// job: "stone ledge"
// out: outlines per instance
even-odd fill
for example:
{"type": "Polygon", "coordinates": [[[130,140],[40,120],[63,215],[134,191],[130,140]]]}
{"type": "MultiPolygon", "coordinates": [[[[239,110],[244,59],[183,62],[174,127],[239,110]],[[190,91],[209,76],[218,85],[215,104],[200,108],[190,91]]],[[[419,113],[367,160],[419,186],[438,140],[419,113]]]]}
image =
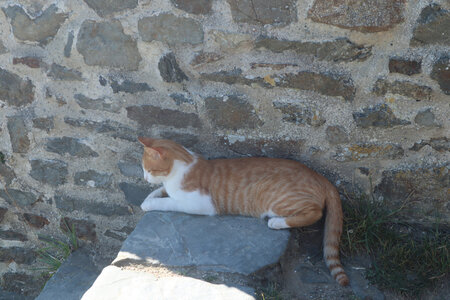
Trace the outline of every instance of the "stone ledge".
{"type": "Polygon", "coordinates": [[[142,217],[135,229],[125,241],[117,257],[110,266],[105,268],[92,286],[81,299],[140,299],[144,295],[157,299],[254,299],[255,293],[247,276],[263,267],[277,262],[285,250],[290,234],[288,230],[275,231],[268,228],[266,222],[260,219],[237,216],[201,216],[167,212],[149,212],[142,217]]]}

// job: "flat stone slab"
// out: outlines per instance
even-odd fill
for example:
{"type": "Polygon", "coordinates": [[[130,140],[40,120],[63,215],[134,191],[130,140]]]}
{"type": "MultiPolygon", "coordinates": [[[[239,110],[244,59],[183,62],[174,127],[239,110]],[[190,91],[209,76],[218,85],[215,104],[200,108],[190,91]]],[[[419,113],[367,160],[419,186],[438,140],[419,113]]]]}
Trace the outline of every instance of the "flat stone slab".
{"type": "Polygon", "coordinates": [[[221,272],[238,273],[247,275],[267,265],[277,262],[285,250],[290,234],[288,230],[273,230],[268,228],[264,220],[239,216],[198,216],[179,213],[157,212],[148,212],[141,219],[135,229],[124,243],[118,255],[112,264],[117,265],[127,262],[133,264],[157,264],[167,266],[194,266],[201,270],[207,270],[221,272]]]}
{"type": "Polygon", "coordinates": [[[102,272],[92,287],[83,295],[82,300],[141,299],[147,299],[170,300],[176,299],[215,300],[253,300],[252,291],[247,292],[248,288],[241,289],[224,285],[219,285],[213,284],[197,279],[186,277],[166,277],[158,278],[151,274],[143,272],[134,271],[123,269],[113,266],[108,266],[102,272]]]}
{"type": "Polygon", "coordinates": [[[100,270],[96,268],[89,255],[82,250],[77,250],[71,254],[47,283],[41,293],[35,300],[63,299],[64,300],[79,300],[83,295],[92,285],[100,273],[100,270]]]}

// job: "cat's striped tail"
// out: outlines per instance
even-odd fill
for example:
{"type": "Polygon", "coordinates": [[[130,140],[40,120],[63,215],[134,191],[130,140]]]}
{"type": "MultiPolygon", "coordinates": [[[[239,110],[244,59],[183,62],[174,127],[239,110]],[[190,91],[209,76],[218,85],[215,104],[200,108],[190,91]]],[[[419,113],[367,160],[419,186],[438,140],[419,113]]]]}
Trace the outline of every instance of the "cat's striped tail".
{"type": "Polygon", "coordinates": [[[341,202],[339,194],[334,186],[329,189],[325,204],[326,206],[326,215],[324,231],[324,257],[326,264],[330,271],[333,277],[340,285],[345,286],[349,284],[349,279],[344,270],[339,258],[339,246],[343,223],[343,216],[341,202]]]}

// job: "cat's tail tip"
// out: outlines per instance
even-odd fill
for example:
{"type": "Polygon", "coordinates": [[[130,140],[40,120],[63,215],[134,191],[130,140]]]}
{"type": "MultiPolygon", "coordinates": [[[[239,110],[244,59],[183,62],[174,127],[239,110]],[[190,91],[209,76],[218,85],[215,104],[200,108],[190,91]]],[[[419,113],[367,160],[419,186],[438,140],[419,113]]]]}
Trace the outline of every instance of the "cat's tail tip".
{"type": "Polygon", "coordinates": [[[327,255],[326,254],[325,259],[326,264],[329,269],[332,276],[341,286],[345,286],[349,285],[350,282],[348,277],[344,270],[342,265],[339,260],[338,256],[332,257],[331,257],[327,255]]]}
{"type": "Polygon", "coordinates": [[[348,286],[350,283],[348,276],[344,273],[340,274],[338,274],[335,279],[339,284],[339,285],[344,286],[348,286]]]}

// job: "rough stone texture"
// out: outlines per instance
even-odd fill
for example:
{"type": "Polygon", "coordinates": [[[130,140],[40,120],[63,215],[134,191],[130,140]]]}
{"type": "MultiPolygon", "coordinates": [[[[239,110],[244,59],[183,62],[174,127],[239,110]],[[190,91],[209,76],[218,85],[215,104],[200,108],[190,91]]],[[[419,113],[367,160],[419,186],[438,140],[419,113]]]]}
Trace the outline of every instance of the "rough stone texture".
{"type": "Polygon", "coordinates": [[[262,124],[261,120],[258,118],[252,105],[243,99],[233,95],[217,98],[219,97],[210,97],[205,99],[205,105],[209,119],[213,124],[219,128],[235,130],[242,128],[256,128],[262,124]]]}
{"type": "Polygon", "coordinates": [[[73,43],[74,35],[72,31],[68,34],[67,42],[64,48],[64,55],[67,59],[68,58],[71,56],[71,52],[73,43]]]}
{"type": "Polygon", "coordinates": [[[4,46],[3,42],[0,40],[0,55],[3,54],[8,53],[8,49],[4,46]]]}
{"type": "Polygon", "coordinates": [[[131,215],[128,207],[121,205],[113,204],[106,202],[101,202],[96,199],[85,199],[77,198],[67,195],[59,194],[54,197],[54,199],[57,208],[63,211],[68,212],[78,211],[87,214],[100,215],[108,217],[115,216],[120,216],[131,215]]]}
{"type": "Polygon", "coordinates": [[[404,0],[371,0],[367,1],[347,0],[337,0],[333,1],[323,0],[315,0],[314,4],[308,12],[308,17],[314,21],[336,26],[343,28],[355,30],[363,32],[374,32],[385,31],[404,21],[403,10],[404,12],[404,0]]]}
{"type": "Polygon", "coordinates": [[[50,223],[47,218],[44,217],[39,215],[36,215],[28,213],[24,213],[23,216],[27,223],[31,226],[39,229],[50,223]]]}
{"type": "Polygon", "coordinates": [[[101,188],[107,188],[111,185],[112,181],[112,176],[113,175],[100,173],[94,170],[87,170],[89,171],[79,172],[75,173],[74,178],[74,183],[77,185],[83,186],[87,186],[101,188]]]}
{"type": "Polygon", "coordinates": [[[104,235],[111,238],[121,241],[123,241],[127,238],[126,237],[120,234],[114,232],[108,229],[108,230],[104,232],[104,235]]]}
{"type": "Polygon", "coordinates": [[[47,184],[54,187],[61,185],[67,182],[68,168],[66,163],[62,161],[58,160],[30,160],[31,168],[30,176],[36,180],[42,183],[47,184]]]}
{"type": "Polygon", "coordinates": [[[188,78],[179,66],[173,53],[169,53],[167,54],[161,58],[158,64],[158,68],[160,72],[160,74],[164,81],[169,82],[181,82],[184,80],[188,80],[188,78]]]}
{"type": "Polygon", "coordinates": [[[13,63],[14,65],[19,64],[23,64],[31,68],[40,68],[42,63],[42,62],[41,58],[37,57],[29,56],[27,57],[17,57],[13,58],[13,63]]]}
{"type": "Polygon", "coordinates": [[[28,238],[24,234],[10,230],[4,230],[0,229],[0,238],[4,240],[20,241],[23,242],[28,240],[28,238]]]}
{"type": "Polygon", "coordinates": [[[222,30],[212,30],[208,32],[208,36],[213,42],[215,46],[220,52],[230,54],[240,54],[252,50],[254,46],[254,38],[251,34],[235,33],[230,33],[228,29],[224,31],[222,30]]]}
{"type": "Polygon", "coordinates": [[[212,0],[171,0],[172,4],[177,8],[193,14],[207,14],[211,12],[212,6],[212,0]]]}
{"type": "Polygon", "coordinates": [[[144,215],[133,232],[123,244],[120,252],[113,264],[118,265],[124,260],[130,262],[136,259],[152,263],[162,264],[166,266],[195,266],[200,269],[234,273],[249,274],[266,265],[276,262],[284,250],[289,236],[289,231],[285,230],[278,231],[269,229],[263,220],[254,218],[223,216],[198,216],[166,212],[151,212],[144,215]],[[202,227],[202,231],[194,230],[202,227]],[[228,236],[225,241],[222,236],[228,236]]]}
{"type": "Polygon", "coordinates": [[[421,73],[421,61],[411,60],[407,60],[399,58],[391,58],[389,61],[389,69],[390,73],[398,73],[410,76],[412,75],[421,73]]]}
{"type": "Polygon", "coordinates": [[[265,68],[269,68],[273,70],[280,70],[284,69],[288,67],[298,67],[298,65],[297,64],[293,64],[271,63],[251,63],[251,69],[265,68]]]}
{"type": "Polygon", "coordinates": [[[326,129],[326,137],[327,141],[331,144],[339,144],[346,143],[350,140],[349,139],[348,135],[345,130],[342,126],[337,125],[335,126],[328,126],[326,129]]]}
{"type": "Polygon", "coordinates": [[[2,287],[11,292],[18,293],[23,295],[32,297],[36,295],[36,291],[42,286],[45,281],[44,277],[34,277],[25,273],[20,272],[16,273],[12,272],[7,272],[3,274],[1,282],[2,287]]]}
{"type": "Polygon", "coordinates": [[[25,123],[25,117],[20,115],[16,116],[8,117],[7,125],[9,133],[12,148],[13,152],[18,153],[24,153],[28,152],[30,145],[30,141],[28,137],[28,131],[27,127],[25,123]]]}
{"type": "Polygon", "coordinates": [[[264,48],[279,54],[284,51],[293,51],[298,54],[311,55],[320,60],[324,60],[337,62],[346,61],[363,61],[371,56],[371,46],[358,45],[345,38],[341,38],[336,40],[319,43],[315,42],[307,42],[280,40],[273,38],[260,37],[255,44],[256,49],[264,48]]]}
{"type": "Polygon", "coordinates": [[[190,104],[194,104],[194,103],[193,99],[188,96],[187,97],[183,94],[178,93],[169,94],[171,95],[169,96],[174,100],[177,105],[180,105],[184,103],[190,104]]]}
{"type": "Polygon", "coordinates": [[[174,132],[166,131],[168,132],[163,132],[160,134],[161,138],[174,140],[176,142],[182,144],[182,145],[191,149],[196,147],[200,141],[199,142],[199,138],[197,135],[189,134],[182,134],[174,132]]]}
{"type": "Polygon", "coordinates": [[[72,81],[81,81],[83,80],[82,73],[76,70],[73,70],[63,66],[53,63],[50,68],[50,71],[46,74],[50,77],[57,80],[72,81]]]}
{"type": "Polygon", "coordinates": [[[432,90],[429,86],[418,85],[410,82],[404,81],[395,81],[391,82],[387,80],[383,79],[378,79],[375,84],[373,91],[376,95],[380,96],[384,96],[388,93],[401,95],[407,97],[412,98],[418,101],[423,100],[430,100],[432,95],[432,90]]]}
{"type": "Polygon", "coordinates": [[[154,125],[160,125],[171,126],[177,128],[184,128],[186,127],[199,128],[202,126],[199,118],[197,114],[191,113],[185,113],[178,111],[169,109],[165,109],[150,105],[145,105],[141,106],[133,106],[127,107],[127,117],[137,122],[143,128],[149,128],[154,125]]]}
{"type": "Polygon", "coordinates": [[[411,46],[420,46],[424,45],[433,44],[450,45],[450,12],[442,8],[438,5],[433,3],[423,9],[417,21],[418,24],[414,30],[410,43],[411,46]]]}
{"type": "Polygon", "coordinates": [[[333,74],[317,73],[306,71],[271,76],[267,74],[264,78],[258,77],[246,77],[242,75],[242,70],[238,68],[235,68],[229,71],[222,71],[211,73],[201,73],[201,79],[219,82],[224,82],[230,85],[237,84],[249,85],[256,84],[267,88],[280,87],[313,91],[324,95],[342,97],[347,101],[351,101],[354,99],[355,89],[351,78],[346,77],[333,74]]]}
{"type": "Polygon", "coordinates": [[[0,161],[0,177],[2,181],[2,183],[6,185],[7,186],[9,186],[11,183],[16,177],[14,170],[7,166],[3,160],[1,163],[0,161]]]}
{"type": "Polygon", "coordinates": [[[141,164],[133,162],[119,162],[118,165],[121,174],[128,177],[143,178],[143,170],[141,164]]]}
{"type": "Polygon", "coordinates": [[[0,223],[2,222],[5,215],[8,210],[7,208],[1,207],[0,208],[0,223]]]}
{"type": "Polygon", "coordinates": [[[333,156],[336,160],[341,162],[352,161],[359,161],[363,159],[371,158],[382,159],[398,159],[404,156],[404,151],[402,147],[398,145],[392,144],[385,144],[363,143],[359,144],[355,144],[348,147],[340,148],[339,147],[338,152],[333,156]]]}
{"type": "Polygon", "coordinates": [[[81,128],[85,128],[87,130],[92,131],[96,133],[102,133],[110,135],[114,138],[118,138],[130,141],[136,141],[136,132],[130,128],[126,127],[122,124],[108,120],[100,122],[90,120],[82,119],[74,119],[67,116],[64,120],[65,123],[75,127],[81,128]]]}
{"type": "Polygon", "coordinates": [[[99,76],[99,82],[102,86],[106,86],[107,82],[107,81],[103,76],[99,76]]]}
{"type": "Polygon", "coordinates": [[[125,197],[125,200],[129,203],[138,206],[140,206],[147,196],[152,192],[152,188],[148,185],[139,185],[137,184],[123,182],[119,184],[119,187],[122,191],[125,197]]]}
{"type": "Polygon", "coordinates": [[[273,105],[274,107],[282,112],[282,120],[296,124],[306,124],[317,127],[323,125],[326,121],[322,116],[319,110],[312,108],[288,103],[274,102],[273,105]]]}
{"type": "Polygon", "coordinates": [[[230,6],[232,15],[235,22],[245,23],[261,25],[267,24],[280,25],[286,25],[296,21],[297,17],[296,5],[295,1],[289,0],[278,0],[274,1],[256,0],[227,0],[230,6]]]}
{"type": "Polygon", "coordinates": [[[212,52],[204,52],[202,51],[194,57],[195,58],[191,61],[191,65],[194,66],[210,63],[218,61],[224,58],[224,56],[220,54],[212,52]]]}
{"type": "Polygon", "coordinates": [[[123,28],[120,22],[116,20],[101,22],[86,20],[82,24],[77,37],[77,49],[83,56],[86,64],[92,66],[94,65],[104,67],[118,68],[129,71],[137,70],[141,57],[137,48],[137,43],[128,35],[124,34],[123,28]]]}
{"type": "Polygon", "coordinates": [[[266,157],[284,158],[293,159],[299,158],[295,154],[302,152],[303,146],[303,141],[299,140],[267,139],[247,139],[244,141],[238,141],[230,142],[228,139],[222,138],[221,143],[228,149],[232,151],[232,152],[241,156],[266,157]]]}
{"type": "Polygon", "coordinates": [[[35,300],[63,299],[68,300],[78,300],[82,298],[84,293],[87,291],[100,273],[100,271],[90,257],[86,250],[80,249],[71,254],[63,263],[57,271],[46,284],[43,290],[35,300]]]}
{"type": "Polygon", "coordinates": [[[133,94],[141,92],[150,91],[155,91],[155,89],[151,87],[146,83],[138,83],[128,80],[124,80],[124,81],[120,83],[114,80],[113,80],[111,84],[111,88],[112,88],[114,93],[124,92],[127,93],[133,94]]]}
{"type": "Polygon", "coordinates": [[[409,150],[418,151],[427,145],[431,147],[435,150],[441,152],[450,151],[450,140],[446,137],[440,137],[436,138],[431,138],[430,140],[417,142],[409,150]]]}
{"type": "Polygon", "coordinates": [[[24,41],[31,41],[40,43],[42,45],[48,44],[57,33],[60,27],[68,17],[68,14],[56,12],[59,10],[55,4],[50,6],[37,17],[33,19],[24,11],[22,7],[16,5],[2,8],[4,13],[10,18],[14,36],[18,39],[24,41]]]}
{"type": "Polygon", "coordinates": [[[25,192],[20,190],[14,189],[9,189],[7,190],[0,190],[0,197],[10,204],[13,204],[14,206],[25,207],[29,206],[36,202],[38,198],[37,196],[30,192],[25,192]]]}
{"type": "Polygon", "coordinates": [[[1,68],[0,69],[0,100],[6,101],[7,105],[18,106],[18,107],[27,105],[33,102],[34,98],[34,89],[35,87],[31,81],[32,80],[25,80],[15,74],[1,68]]]}
{"type": "Polygon", "coordinates": [[[224,82],[230,85],[237,84],[251,85],[253,83],[261,83],[261,78],[253,79],[255,78],[245,78],[242,74],[242,70],[239,68],[235,68],[229,71],[221,71],[210,73],[203,73],[201,74],[201,78],[202,80],[206,80],[218,82],[224,82]]]}
{"type": "Polygon", "coordinates": [[[164,42],[170,45],[184,44],[185,43],[195,45],[203,43],[204,33],[201,24],[193,19],[180,17],[170,14],[161,14],[157,16],[146,17],[139,20],[138,25],[139,33],[143,41],[150,42],[154,40],[164,42]]]}
{"type": "Polygon", "coordinates": [[[95,231],[96,225],[96,224],[92,222],[86,220],[74,219],[66,217],[61,219],[60,223],[60,227],[62,231],[67,232],[70,230],[68,229],[74,228],[77,238],[88,241],[92,241],[93,242],[97,240],[96,229],[95,231]]]}
{"type": "Polygon", "coordinates": [[[46,146],[46,150],[50,152],[57,153],[61,155],[69,154],[69,155],[82,158],[89,157],[98,157],[99,155],[88,146],[82,140],[70,137],[63,137],[61,138],[52,138],[48,139],[46,146]]]}
{"type": "Polygon", "coordinates": [[[280,77],[280,83],[276,83],[277,86],[312,91],[325,95],[337,97],[343,97],[345,101],[353,101],[355,93],[355,89],[351,78],[344,76],[339,76],[331,74],[327,74],[308,72],[300,72],[296,74],[286,74],[280,77]]]}
{"type": "Polygon", "coordinates": [[[414,119],[414,122],[419,125],[427,127],[432,127],[439,126],[439,125],[436,120],[434,113],[431,110],[431,108],[428,108],[428,109],[418,112],[414,119]]]}
{"type": "Polygon", "coordinates": [[[353,117],[355,121],[357,126],[364,128],[374,127],[378,127],[387,128],[399,125],[406,125],[410,124],[410,121],[404,120],[397,118],[388,105],[384,104],[380,104],[373,107],[368,107],[363,109],[363,112],[354,112],[353,117]]]}
{"type": "Polygon", "coordinates": [[[33,122],[33,127],[36,128],[40,129],[45,130],[48,132],[54,128],[54,118],[52,117],[45,117],[41,118],[36,118],[32,120],[33,122]]]}
{"type": "Polygon", "coordinates": [[[122,106],[121,104],[109,99],[105,98],[100,98],[94,99],[87,97],[82,94],[75,94],[74,97],[76,101],[81,108],[95,110],[101,110],[110,112],[117,113],[121,110],[122,106]]]}
{"type": "Polygon", "coordinates": [[[104,17],[119,12],[129,9],[133,9],[137,7],[138,3],[138,0],[83,0],[86,4],[96,12],[99,16],[104,17]]]}
{"type": "Polygon", "coordinates": [[[383,172],[381,182],[376,188],[376,192],[390,201],[385,202],[395,207],[395,205],[402,205],[405,200],[409,203],[414,203],[414,205],[404,205],[404,209],[401,213],[402,215],[416,218],[417,221],[437,217],[443,222],[449,222],[450,208],[448,205],[448,188],[450,184],[449,164],[431,166],[415,167],[400,169],[387,170],[383,172]]]}
{"type": "Polygon", "coordinates": [[[20,247],[11,247],[7,248],[0,248],[0,262],[9,263],[13,261],[18,264],[31,264],[35,261],[36,257],[36,253],[34,251],[20,247]]]}
{"type": "Polygon", "coordinates": [[[442,56],[434,65],[431,74],[430,73],[431,78],[437,81],[441,89],[445,94],[450,95],[450,58],[447,56],[442,56]]]}

